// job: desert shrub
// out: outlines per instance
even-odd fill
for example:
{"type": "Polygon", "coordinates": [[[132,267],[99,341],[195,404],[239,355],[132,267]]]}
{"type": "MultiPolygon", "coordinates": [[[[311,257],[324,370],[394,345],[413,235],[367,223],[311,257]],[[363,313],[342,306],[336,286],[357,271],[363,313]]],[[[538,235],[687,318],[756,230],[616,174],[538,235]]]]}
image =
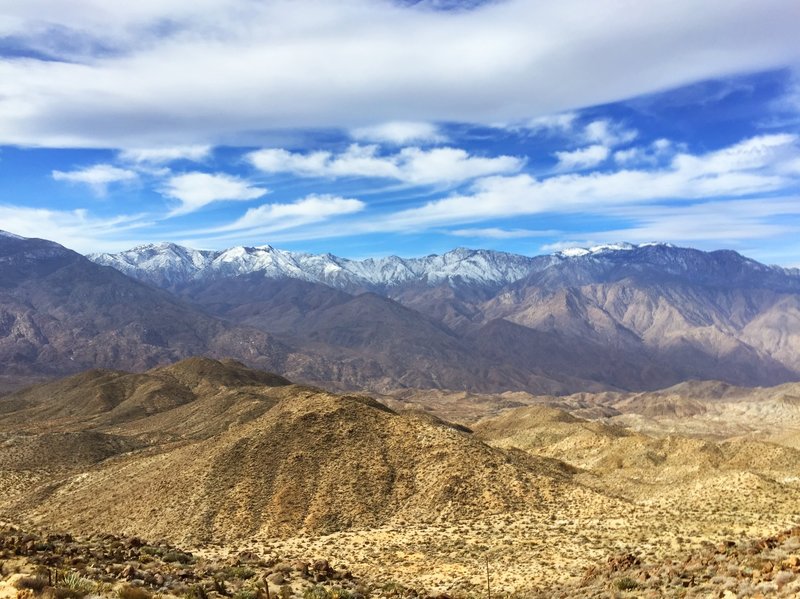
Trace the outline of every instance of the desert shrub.
{"type": "Polygon", "coordinates": [[[183,564],[187,564],[192,563],[194,559],[192,555],[178,551],[170,551],[163,554],[162,559],[165,562],[177,562],[183,564]]]}
{"type": "Polygon", "coordinates": [[[226,566],[221,572],[222,577],[226,580],[237,578],[244,580],[250,579],[254,577],[256,573],[254,570],[243,566],[226,566]]]}
{"type": "Polygon", "coordinates": [[[116,593],[118,599],[151,599],[152,597],[151,593],[145,589],[129,585],[126,585],[119,588],[116,593]]]}
{"type": "Polygon", "coordinates": [[[68,572],[60,577],[55,589],[64,591],[67,596],[79,598],[87,595],[93,591],[95,586],[91,580],[81,577],[79,573],[75,572],[68,572]]]}
{"type": "Polygon", "coordinates": [[[619,578],[615,583],[616,588],[621,591],[637,589],[638,583],[632,579],[628,577],[619,578]]]}
{"type": "Polygon", "coordinates": [[[48,585],[48,580],[42,576],[36,575],[38,576],[28,576],[19,578],[15,583],[15,587],[20,590],[24,590],[25,589],[33,591],[35,593],[39,593],[48,585]]]}
{"type": "Polygon", "coordinates": [[[304,599],[352,599],[353,593],[345,589],[338,587],[334,587],[329,589],[319,585],[312,588],[306,589],[303,595],[304,599]]]}
{"type": "Polygon", "coordinates": [[[782,571],[777,573],[774,579],[775,584],[778,586],[779,590],[788,583],[795,580],[795,573],[788,571],[782,571]]]}
{"type": "Polygon", "coordinates": [[[257,590],[250,588],[242,588],[233,595],[233,599],[256,599],[259,595],[257,590]]]}
{"type": "Polygon", "coordinates": [[[162,548],[153,546],[144,546],[140,548],[140,553],[142,554],[154,556],[161,556],[164,554],[164,550],[162,548]]]}

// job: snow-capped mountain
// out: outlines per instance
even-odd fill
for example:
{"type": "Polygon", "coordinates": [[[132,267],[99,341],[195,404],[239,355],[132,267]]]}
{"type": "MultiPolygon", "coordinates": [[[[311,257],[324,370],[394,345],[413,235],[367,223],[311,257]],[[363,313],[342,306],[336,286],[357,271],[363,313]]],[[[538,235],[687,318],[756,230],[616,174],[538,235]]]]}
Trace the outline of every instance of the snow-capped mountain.
{"type": "Polygon", "coordinates": [[[800,378],[800,272],[767,266],[729,250],[708,252],[662,244],[621,244],[569,249],[546,256],[529,257],[485,250],[456,249],[446,254],[407,259],[396,257],[360,260],[285,251],[266,246],[203,252],[167,243],[139,247],[124,253],[91,256],[97,265],[52,242],[0,235],[0,367],[32,375],[94,365],[134,369],[192,354],[230,355],[279,370],[295,380],[382,391],[400,387],[465,389],[479,391],[525,390],[550,394],[592,389],[644,389],[665,387],[689,379],[715,379],[741,385],[771,385],[800,378]],[[144,285],[116,271],[151,284],[144,285]]]}
{"type": "Polygon", "coordinates": [[[171,243],[161,243],[140,246],[117,254],[92,254],[87,257],[96,263],[113,267],[130,276],[160,287],[175,289],[189,284],[258,273],[269,279],[297,279],[345,290],[383,290],[414,284],[433,286],[444,283],[496,289],[531,277],[559,285],[573,285],[620,278],[624,275],[686,276],[695,282],[714,280],[723,283],[754,277],[774,279],[772,283],[784,286],[787,280],[800,283],[797,270],[767,266],[730,251],[705,252],[664,243],[613,244],[563,250],[550,255],[532,257],[496,251],[458,248],[443,254],[414,258],[389,257],[352,260],[328,254],[313,254],[281,250],[268,245],[257,247],[235,247],[220,251],[195,250],[171,243]]]}
{"type": "Polygon", "coordinates": [[[459,248],[444,254],[406,259],[395,256],[374,259],[352,260],[328,254],[318,255],[277,249],[268,245],[257,247],[235,247],[221,251],[208,251],[196,250],[169,243],[140,246],[118,254],[95,254],[87,256],[95,263],[112,267],[134,278],[163,287],[177,287],[194,282],[257,273],[269,278],[291,278],[323,284],[342,289],[391,287],[416,282],[431,285],[447,282],[487,286],[500,286],[516,281],[530,274],[539,259],[501,252],[459,248]]]}

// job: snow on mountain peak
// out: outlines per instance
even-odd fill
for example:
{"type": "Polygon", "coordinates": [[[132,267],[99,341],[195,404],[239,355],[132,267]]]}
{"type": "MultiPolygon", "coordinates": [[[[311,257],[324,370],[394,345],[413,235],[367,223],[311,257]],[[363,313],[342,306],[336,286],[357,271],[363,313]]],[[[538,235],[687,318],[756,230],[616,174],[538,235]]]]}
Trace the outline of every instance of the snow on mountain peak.
{"type": "Polygon", "coordinates": [[[6,231],[0,230],[0,237],[5,237],[7,238],[21,240],[26,238],[23,237],[6,231]]]}
{"type": "Polygon", "coordinates": [[[574,258],[611,252],[622,252],[649,247],[665,247],[674,248],[675,246],[671,244],[659,242],[649,242],[638,244],[633,244],[625,242],[597,245],[586,248],[582,247],[574,247],[565,249],[558,252],[554,255],[566,258],[574,258]]]}
{"type": "MultiPolygon", "coordinates": [[[[698,269],[717,270],[699,251],[682,248],[633,257],[632,250],[648,248],[676,248],[669,244],[652,242],[640,244],[618,243],[593,246],[588,248],[569,248],[548,256],[531,257],[495,251],[460,248],[438,255],[434,254],[417,258],[404,258],[393,256],[355,260],[338,257],[331,254],[311,254],[277,249],[269,245],[254,247],[239,246],[220,251],[195,250],[178,245],[166,243],[143,246],[117,254],[96,254],[88,257],[96,263],[114,267],[126,274],[159,286],[173,287],[244,275],[258,275],[272,279],[293,278],[351,291],[385,289],[406,284],[503,286],[558,265],[569,266],[573,260],[583,268],[596,266],[600,269],[605,262],[632,259],[670,273],[680,273],[698,269]],[[584,263],[582,257],[597,258],[584,263]]],[[[714,261],[722,260],[721,255],[716,251],[714,261]]],[[[770,269],[759,264],[756,269],[770,269]]]]}

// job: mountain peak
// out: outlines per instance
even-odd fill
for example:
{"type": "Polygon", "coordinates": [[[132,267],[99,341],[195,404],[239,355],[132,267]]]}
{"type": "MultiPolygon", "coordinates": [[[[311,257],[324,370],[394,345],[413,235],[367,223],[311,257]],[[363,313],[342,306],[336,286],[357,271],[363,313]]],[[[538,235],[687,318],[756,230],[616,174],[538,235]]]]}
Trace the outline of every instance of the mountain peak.
{"type": "Polygon", "coordinates": [[[5,237],[7,238],[20,240],[27,239],[23,237],[0,229],[0,237],[5,237]]]}
{"type": "Polygon", "coordinates": [[[568,258],[573,258],[612,252],[622,252],[651,247],[676,248],[673,244],[662,242],[649,242],[638,244],[634,244],[626,242],[613,243],[591,246],[587,248],[583,247],[577,247],[567,248],[555,253],[556,256],[568,258]]]}

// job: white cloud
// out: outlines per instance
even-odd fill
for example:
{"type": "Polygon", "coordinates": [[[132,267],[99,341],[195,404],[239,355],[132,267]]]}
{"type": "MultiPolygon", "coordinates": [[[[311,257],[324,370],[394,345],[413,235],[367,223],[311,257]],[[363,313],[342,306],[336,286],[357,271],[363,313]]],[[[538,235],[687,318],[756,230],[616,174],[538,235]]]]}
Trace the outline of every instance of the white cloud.
{"type": "Polygon", "coordinates": [[[267,189],[253,186],[248,182],[237,177],[221,173],[213,174],[198,172],[193,172],[173,176],[166,182],[162,190],[163,195],[179,200],[182,204],[171,212],[170,216],[188,214],[216,201],[245,201],[257,199],[268,193],[267,189]]]}
{"type": "Polygon", "coordinates": [[[139,243],[139,239],[129,236],[132,231],[145,228],[153,224],[140,215],[122,216],[110,218],[102,218],[92,217],[85,209],[69,210],[56,210],[7,205],[0,205],[0,222],[4,229],[24,237],[35,237],[55,241],[73,250],[84,253],[103,251],[121,251],[139,243]]]}
{"type": "Polygon", "coordinates": [[[709,175],[731,173],[743,171],[760,170],[770,167],[776,167],[787,161],[792,161],[798,157],[797,147],[798,135],[782,133],[754,137],[743,141],[732,146],[701,156],[695,156],[688,154],[678,154],[673,160],[673,165],[681,171],[693,173],[697,175],[709,175]]]}
{"type": "Polygon", "coordinates": [[[795,0],[705,0],[702,11],[690,0],[652,0],[645,10],[632,10],[629,0],[541,2],[536,0],[492,1],[472,10],[440,11],[411,7],[398,2],[305,0],[265,2],[230,0],[107,2],[92,0],[31,0],[4,3],[0,35],[64,60],[0,59],[0,144],[32,146],[134,148],[178,144],[251,144],[256,132],[299,128],[338,127],[348,130],[388,121],[497,123],[520,122],[537,115],[554,114],[642,95],[702,80],[787,66],[800,61],[797,33],[800,23],[795,0]]]}
{"type": "Polygon", "coordinates": [[[152,164],[163,164],[179,160],[201,161],[210,156],[212,149],[210,145],[187,145],[185,146],[179,146],[152,148],[134,148],[122,151],[119,155],[120,159],[126,162],[152,164]]]}
{"type": "Polygon", "coordinates": [[[98,164],[93,166],[82,169],[67,172],[56,170],[52,171],[52,176],[54,180],[88,185],[97,195],[105,195],[110,184],[120,182],[130,182],[137,179],[138,176],[136,172],[130,170],[118,168],[107,164],[98,164]]]}
{"type": "Polygon", "coordinates": [[[437,126],[431,123],[421,122],[412,122],[394,121],[372,126],[357,128],[351,131],[351,136],[355,139],[360,141],[375,142],[394,145],[424,144],[441,143],[446,141],[446,137],[442,134],[437,126]]]}
{"type": "Polygon", "coordinates": [[[602,145],[597,144],[588,147],[579,149],[572,151],[563,151],[555,152],[558,162],[557,168],[561,170],[580,170],[590,168],[596,166],[604,161],[608,158],[610,152],[608,148],[602,145]]]}
{"type": "Polygon", "coordinates": [[[382,226],[397,230],[410,228],[472,222],[488,219],[550,212],[607,214],[611,207],[638,205],[663,200],[711,199],[721,197],[738,197],[784,189],[796,180],[781,174],[783,164],[792,163],[800,154],[794,135],[771,135],[751,138],[722,150],[702,155],[678,154],[668,167],[654,170],[621,170],[613,172],[559,175],[540,180],[524,174],[509,177],[495,176],[475,181],[470,194],[452,196],[395,213],[382,226]]]}
{"type": "Polygon", "coordinates": [[[558,234],[559,231],[549,230],[511,229],[506,229],[495,227],[487,228],[471,228],[459,229],[447,231],[448,234],[461,237],[469,237],[493,239],[512,239],[527,238],[547,236],[558,234]]]}
{"type": "Polygon", "coordinates": [[[272,203],[249,209],[242,217],[229,225],[215,229],[213,231],[235,231],[250,230],[251,235],[255,229],[259,232],[270,232],[299,226],[310,223],[326,220],[336,216],[351,214],[362,211],[366,207],[365,203],[359,200],[330,195],[319,195],[313,194],[291,203],[272,203]]]}
{"type": "Polygon", "coordinates": [[[664,240],[675,242],[691,242],[710,241],[718,245],[730,246],[747,239],[767,239],[800,231],[800,197],[783,198],[765,198],[741,200],[714,201],[685,206],[638,206],[612,211],[633,222],[630,226],[617,230],[592,233],[599,238],[607,240],[622,239],[637,242],[664,240]],[[785,221],[787,216],[796,217],[792,222],[785,221]]]}
{"type": "Polygon", "coordinates": [[[564,134],[572,131],[575,123],[578,118],[578,113],[573,112],[537,117],[529,120],[524,124],[524,128],[534,132],[542,132],[546,134],[564,134]]]}
{"type": "Polygon", "coordinates": [[[635,139],[639,133],[635,130],[626,128],[621,124],[605,119],[593,121],[587,124],[583,131],[583,136],[587,142],[598,144],[608,147],[612,147],[629,143],[635,139]]]}
{"type": "Polygon", "coordinates": [[[675,145],[669,140],[661,138],[646,146],[637,146],[614,152],[613,159],[617,164],[626,166],[635,165],[649,165],[653,166],[658,164],[676,150],[675,145]]]}
{"type": "Polygon", "coordinates": [[[516,172],[522,168],[524,161],[518,157],[504,156],[488,158],[472,156],[462,149],[446,147],[426,150],[414,147],[405,148],[392,155],[380,155],[378,147],[353,144],[345,151],[339,154],[323,151],[304,154],[291,152],[281,149],[265,149],[250,153],[247,157],[251,164],[263,172],[272,173],[286,172],[305,177],[363,177],[392,179],[415,185],[440,184],[451,184],[493,174],[516,172]]]}

